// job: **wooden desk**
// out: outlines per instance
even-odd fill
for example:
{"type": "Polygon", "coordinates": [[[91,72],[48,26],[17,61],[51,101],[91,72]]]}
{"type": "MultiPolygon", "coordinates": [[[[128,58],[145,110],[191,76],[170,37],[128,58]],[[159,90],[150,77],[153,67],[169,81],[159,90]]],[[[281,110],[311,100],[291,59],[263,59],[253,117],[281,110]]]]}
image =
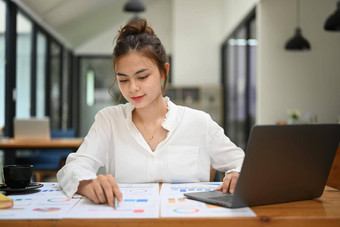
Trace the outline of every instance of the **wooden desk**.
{"type": "Polygon", "coordinates": [[[337,151],[337,152],[334,159],[330,173],[328,177],[327,184],[329,186],[340,190],[340,146],[339,144],[337,151]]]}
{"type": "Polygon", "coordinates": [[[72,219],[50,220],[4,220],[0,221],[1,226],[65,226],[79,227],[94,226],[99,227],[103,226],[130,227],[136,226],[141,227],[157,227],[188,226],[192,227],[215,226],[274,226],[340,226],[340,191],[326,186],[323,195],[317,199],[271,205],[252,207],[253,211],[257,214],[257,217],[241,218],[170,218],[148,219],[72,219]]]}
{"type": "Polygon", "coordinates": [[[0,150],[4,150],[5,152],[5,164],[14,164],[15,160],[15,154],[16,150],[23,149],[37,149],[41,150],[52,149],[76,149],[80,146],[83,141],[83,138],[54,138],[56,139],[46,140],[41,140],[37,141],[31,140],[23,140],[5,139],[1,139],[0,142],[0,150]]]}

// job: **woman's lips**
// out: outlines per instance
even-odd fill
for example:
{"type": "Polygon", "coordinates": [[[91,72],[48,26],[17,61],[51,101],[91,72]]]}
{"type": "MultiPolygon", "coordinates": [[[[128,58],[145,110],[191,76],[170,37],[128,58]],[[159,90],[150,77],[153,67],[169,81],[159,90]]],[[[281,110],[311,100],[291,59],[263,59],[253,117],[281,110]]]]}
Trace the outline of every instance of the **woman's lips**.
{"type": "Polygon", "coordinates": [[[131,97],[132,100],[137,102],[142,100],[144,96],[145,95],[143,95],[139,96],[131,97]]]}

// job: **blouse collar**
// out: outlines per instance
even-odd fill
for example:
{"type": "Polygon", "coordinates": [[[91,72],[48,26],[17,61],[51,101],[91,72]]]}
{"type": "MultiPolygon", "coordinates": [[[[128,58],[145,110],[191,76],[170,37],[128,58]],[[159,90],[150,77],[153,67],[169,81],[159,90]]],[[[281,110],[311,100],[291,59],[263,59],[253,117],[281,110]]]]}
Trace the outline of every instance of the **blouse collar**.
{"type": "MultiPolygon", "coordinates": [[[[168,110],[166,114],[165,118],[162,124],[162,127],[170,132],[171,131],[172,131],[176,124],[176,119],[178,108],[170,99],[169,97],[164,97],[163,99],[166,101],[168,110]]],[[[127,103],[126,106],[126,119],[128,122],[128,123],[133,125],[132,116],[132,111],[133,111],[135,107],[130,103],[127,103]]]]}

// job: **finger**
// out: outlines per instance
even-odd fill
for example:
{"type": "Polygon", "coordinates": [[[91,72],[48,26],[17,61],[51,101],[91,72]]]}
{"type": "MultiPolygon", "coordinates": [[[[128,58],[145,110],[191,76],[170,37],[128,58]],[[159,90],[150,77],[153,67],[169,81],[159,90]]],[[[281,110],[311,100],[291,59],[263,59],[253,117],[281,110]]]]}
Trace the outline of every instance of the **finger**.
{"type": "Polygon", "coordinates": [[[106,200],[109,206],[113,207],[114,205],[114,194],[113,189],[110,183],[110,181],[108,177],[105,177],[105,179],[102,179],[102,183],[101,184],[104,191],[104,194],[106,198],[106,200]]]}
{"type": "Polygon", "coordinates": [[[223,186],[223,182],[222,184],[218,186],[215,190],[216,191],[220,191],[222,188],[223,186]]]}
{"type": "Polygon", "coordinates": [[[102,185],[101,181],[102,181],[101,177],[98,177],[97,180],[94,181],[94,183],[93,187],[96,195],[100,203],[105,203],[107,201],[106,198],[102,185]]]}
{"type": "Polygon", "coordinates": [[[100,203],[99,199],[98,199],[93,187],[89,187],[87,194],[86,192],[86,197],[93,201],[94,203],[98,204],[100,203]]]}
{"type": "Polygon", "coordinates": [[[234,176],[231,181],[229,191],[231,192],[229,193],[234,193],[236,186],[238,178],[237,176],[234,176]]]}
{"type": "Polygon", "coordinates": [[[223,193],[227,193],[230,186],[231,177],[230,175],[226,175],[225,179],[224,180],[222,191],[223,193]]]}
{"type": "Polygon", "coordinates": [[[122,194],[116,181],[112,175],[108,175],[108,181],[110,182],[113,192],[114,196],[118,198],[117,199],[120,203],[122,200],[122,194]]]}

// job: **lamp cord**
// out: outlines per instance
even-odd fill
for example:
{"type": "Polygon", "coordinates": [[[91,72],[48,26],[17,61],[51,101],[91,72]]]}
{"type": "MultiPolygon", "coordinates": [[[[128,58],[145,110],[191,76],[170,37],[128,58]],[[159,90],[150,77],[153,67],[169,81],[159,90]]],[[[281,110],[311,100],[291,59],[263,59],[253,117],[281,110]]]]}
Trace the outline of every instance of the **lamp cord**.
{"type": "Polygon", "coordinates": [[[300,0],[296,0],[296,19],[297,27],[300,27],[300,14],[299,16],[300,12],[300,0]]]}

